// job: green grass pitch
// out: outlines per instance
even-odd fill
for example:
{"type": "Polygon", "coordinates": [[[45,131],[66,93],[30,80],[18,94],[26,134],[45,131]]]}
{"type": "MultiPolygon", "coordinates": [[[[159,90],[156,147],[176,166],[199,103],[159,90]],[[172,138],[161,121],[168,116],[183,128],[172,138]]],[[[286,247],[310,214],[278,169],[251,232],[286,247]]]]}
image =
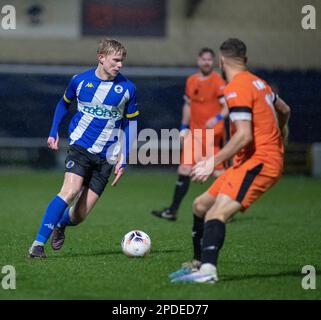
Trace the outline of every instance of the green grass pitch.
{"type": "MultiPolygon", "coordinates": [[[[243,215],[238,215],[234,221],[228,225],[226,241],[219,260],[219,282],[214,285],[170,284],[168,274],[178,268],[180,264],[191,257],[191,228],[192,218],[191,205],[194,197],[206,190],[207,185],[193,185],[181,208],[178,221],[174,223],[157,219],[149,214],[150,210],[165,206],[171,198],[176,176],[175,171],[157,171],[142,169],[137,171],[129,170],[116,188],[107,187],[103,196],[88,219],[80,226],[68,229],[65,245],[59,252],[52,252],[50,245],[46,246],[47,260],[31,260],[26,257],[27,251],[38,229],[44,210],[51,199],[57,192],[62,182],[62,172],[0,172],[1,217],[0,222],[0,271],[4,265],[15,265],[17,275],[16,290],[5,290],[0,286],[0,299],[208,299],[321,299],[320,255],[321,249],[321,180],[303,177],[285,177],[243,215]],[[152,240],[152,250],[150,255],[144,258],[128,258],[120,251],[120,242],[123,235],[133,229],[140,229],[148,233],[152,240]],[[313,265],[317,270],[317,290],[303,290],[301,286],[303,275],[301,271],[304,265],[313,265]]],[[[0,281],[4,275],[0,273],[0,281]]]]}

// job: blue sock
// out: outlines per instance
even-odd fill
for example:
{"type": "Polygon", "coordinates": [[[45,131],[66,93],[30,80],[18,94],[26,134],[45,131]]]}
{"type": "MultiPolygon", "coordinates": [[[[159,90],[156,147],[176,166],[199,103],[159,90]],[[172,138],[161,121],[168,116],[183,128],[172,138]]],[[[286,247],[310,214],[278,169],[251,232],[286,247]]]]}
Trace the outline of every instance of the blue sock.
{"type": "Polygon", "coordinates": [[[71,221],[70,216],[70,209],[68,206],[65,210],[63,215],[57,225],[57,226],[61,228],[61,227],[70,226],[75,226],[76,224],[71,221]]]}
{"type": "Polygon", "coordinates": [[[40,228],[36,237],[36,241],[43,243],[46,243],[55,227],[63,214],[65,210],[68,205],[66,202],[57,195],[49,204],[44,215],[40,228]]]}

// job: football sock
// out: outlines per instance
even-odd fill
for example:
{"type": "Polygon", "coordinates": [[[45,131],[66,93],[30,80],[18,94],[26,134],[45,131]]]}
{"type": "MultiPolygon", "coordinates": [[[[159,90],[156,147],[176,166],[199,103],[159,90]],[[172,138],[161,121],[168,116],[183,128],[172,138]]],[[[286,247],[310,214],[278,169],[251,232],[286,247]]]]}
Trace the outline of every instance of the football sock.
{"type": "Polygon", "coordinates": [[[171,212],[175,213],[177,212],[179,207],[189,188],[190,182],[190,178],[189,176],[179,175],[178,179],[176,183],[176,187],[175,189],[173,198],[172,203],[169,209],[170,209],[171,212]]]}
{"type": "Polygon", "coordinates": [[[37,246],[44,246],[44,243],[39,241],[37,241],[35,240],[32,245],[32,247],[37,246]]]}
{"type": "Polygon", "coordinates": [[[70,216],[70,212],[71,208],[67,207],[65,210],[63,215],[57,225],[59,228],[67,226],[75,226],[76,224],[72,222],[70,216]]]}
{"type": "Polygon", "coordinates": [[[53,230],[57,224],[63,214],[65,210],[68,205],[66,202],[57,195],[49,204],[45,212],[40,228],[36,237],[36,241],[45,244],[49,238],[53,230]]]}
{"type": "Polygon", "coordinates": [[[225,224],[219,220],[215,219],[216,220],[211,220],[206,222],[204,227],[204,231],[202,247],[202,251],[201,260],[202,264],[208,263],[212,264],[216,266],[218,258],[219,252],[223,245],[225,237],[225,228],[226,230],[225,224]]]}
{"type": "Polygon", "coordinates": [[[204,228],[204,218],[197,217],[194,213],[193,217],[193,221],[192,236],[194,252],[194,259],[200,261],[201,261],[202,243],[203,234],[204,228]]]}

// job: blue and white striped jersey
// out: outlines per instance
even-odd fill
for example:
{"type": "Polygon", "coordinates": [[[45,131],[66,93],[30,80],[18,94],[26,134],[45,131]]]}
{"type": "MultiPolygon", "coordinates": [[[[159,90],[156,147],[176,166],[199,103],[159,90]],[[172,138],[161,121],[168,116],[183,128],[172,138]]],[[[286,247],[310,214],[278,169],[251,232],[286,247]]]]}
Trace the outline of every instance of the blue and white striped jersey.
{"type": "Polygon", "coordinates": [[[119,138],[120,130],[125,119],[133,119],[137,117],[139,113],[137,109],[136,96],[136,89],[133,83],[119,73],[114,80],[102,80],[96,76],[95,69],[92,69],[74,76],[71,80],[64,94],[64,99],[68,104],[75,98],[77,98],[77,107],[78,111],[72,119],[69,126],[69,143],[81,146],[89,152],[111,160],[116,160],[121,147],[120,143],[116,143],[119,138]]]}

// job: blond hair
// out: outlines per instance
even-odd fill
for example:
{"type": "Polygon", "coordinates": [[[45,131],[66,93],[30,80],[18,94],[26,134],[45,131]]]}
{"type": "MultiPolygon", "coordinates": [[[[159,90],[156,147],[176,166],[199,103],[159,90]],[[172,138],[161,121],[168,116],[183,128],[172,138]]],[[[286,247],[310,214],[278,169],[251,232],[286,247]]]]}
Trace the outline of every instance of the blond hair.
{"type": "Polygon", "coordinates": [[[127,54],[127,51],[125,47],[118,41],[113,39],[104,38],[99,41],[99,42],[97,50],[97,54],[101,54],[108,55],[115,53],[120,53],[125,58],[127,54]]]}

